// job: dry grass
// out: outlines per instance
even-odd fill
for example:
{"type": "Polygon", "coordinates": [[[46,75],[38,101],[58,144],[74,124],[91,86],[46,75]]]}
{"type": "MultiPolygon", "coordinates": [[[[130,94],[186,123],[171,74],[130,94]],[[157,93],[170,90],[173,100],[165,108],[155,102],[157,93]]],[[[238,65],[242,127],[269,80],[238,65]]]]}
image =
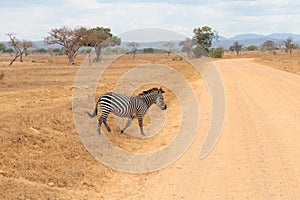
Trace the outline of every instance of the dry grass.
{"type": "MultiPolygon", "coordinates": [[[[0,83],[0,150],[0,199],[104,199],[109,198],[116,199],[130,196],[140,200],[139,191],[129,191],[127,184],[139,186],[144,184],[145,177],[150,177],[156,173],[140,175],[125,175],[130,178],[122,179],[123,173],[111,169],[98,162],[90,155],[81,142],[74,125],[72,111],[72,90],[78,69],[85,56],[79,56],[75,65],[69,65],[66,56],[31,55],[24,58],[24,63],[15,62],[12,66],[8,66],[11,57],[7,55],[0,55],[0,71],[4,74],[0,83]]],[[[189,63],[182,61],[172,61],[173,56],[159,55],[137,55],[135,61],[131,61],[130,55],[125,55],[114,62],[105,72],[103,80],[98,84],[97,94],[111,90],[115,82],[127,71],[138,65],[146,63],[164,63],[179,70],[188,80],[192,81],[201,78],[193,72],[189,63]]],[[[173,123],[169,123],[158,136],[141,141],[126,134],[121,135],[118,127],[114,125],[114,121],[111,117],[109,122],[114,133],[107,135],[116,145],[127,150],[144,152],[164,146],[172,139],[178,128],[173,123]]],[[[179,105],[171,91],[166,103],[175,107],[179,105]]],[[[176,116],[173,112],[179,112],[178,108],[169,110],[168,116],[176,116]]],[[[175,117],[169,120],[174,123],[175,117]]]]}
{"type": "Polygon", "coordinates": [[[223,58],[255,58],[254,62],[269,66],[278,69],[286,71],[297,74],[300,74],[300,50],[294,50],[291,55],[287,53],[283,50],[277,50],[273,51],[243,51],[241,56],[235,56],[237,55],[233,52],[228,52],[227,51],[223,58]]]}

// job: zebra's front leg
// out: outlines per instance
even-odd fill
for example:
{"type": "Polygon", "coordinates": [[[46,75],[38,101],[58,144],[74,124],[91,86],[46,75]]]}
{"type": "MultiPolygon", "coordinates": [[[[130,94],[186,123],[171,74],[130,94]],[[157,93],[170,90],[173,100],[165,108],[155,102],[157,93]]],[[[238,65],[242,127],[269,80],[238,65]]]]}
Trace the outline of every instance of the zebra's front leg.
{"type": "Polygon", "coordinates": [[[127,122],[125,126],[121,131],[121,134],[123,134],[125,130],[129,127],[132,122],[132,119],[133,118],[129,117],[127,122]]]}
{"type": "Polygon", "coordinates": [[[144,133],[143,128],[143,118],[142,117],[140,118],[139,116],[138,120],[140,129],[141,135],[146,136],[144,133]]]}

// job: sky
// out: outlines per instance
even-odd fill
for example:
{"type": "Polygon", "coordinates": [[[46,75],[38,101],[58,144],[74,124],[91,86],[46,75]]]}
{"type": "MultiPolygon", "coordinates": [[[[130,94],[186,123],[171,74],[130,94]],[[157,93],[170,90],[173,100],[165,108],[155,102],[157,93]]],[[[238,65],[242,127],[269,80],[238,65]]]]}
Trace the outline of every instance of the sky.
{"type": "Polygon", "coordinates": [[[219,35],[229,38],[239,34],[252,33],[267,35],[273,33],[281,33],[286,32],[291,33],[300,34],[300,1],[290,0],[180,0],[167,0],[163,1],[153,0],[119,0],[115,1],[101,0],[50,0],[46,1],[30,0],[0,0],[0,41],[8,41],[7,33],[16,33],[16,37],[20,39],[37,40],[43,40],[53,28],[59,28],[65,26],[72,28],[82,26],[88,28],[99,26],[111,28],[112,33],[116,35],[132,30],[144,28],[158,28],[171,30],[190,37],[193,35],[193,29],[207,25],[211,27],[219,33],[219,35]]]}

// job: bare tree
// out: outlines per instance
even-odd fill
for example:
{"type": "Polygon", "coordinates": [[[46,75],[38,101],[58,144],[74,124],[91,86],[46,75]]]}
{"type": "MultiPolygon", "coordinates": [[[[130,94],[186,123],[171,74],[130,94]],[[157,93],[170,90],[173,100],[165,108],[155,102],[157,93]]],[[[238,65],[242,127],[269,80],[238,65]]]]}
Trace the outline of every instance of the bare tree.
{"type": "Polygon", "coordinates": [[[294,48],[293,40],[290,36],[289,38],[287,38],[284,42],[287,52],[289,52],[291,54],[292,53],[292,49],[294,48]]]}
{"type": "Polygon", "coordinates": [[[182,52],[186,52],[188,57],[192,57],[192,48],[194,44],[193,40],[189,38],[187,38],[183,41],[180,41],[179,46],[182,46],[182,52]]]}
{"type": "Polygon", "coordinates": [[[285,45],[285,41],[279,41],[277,44],[280,50],[281,49],[283,49],[281,48],[285,45]]]}
{"type": "Polygon", "coordinates": [[[162,45],[167,49],[165,49],[168,55],[169,56],[173,49],[175,45],[175,43],[173,42],[167,42],[162,45]]]}
{"type": "Polygon", "coordinates": [[[49,31],[49,36],[45,38],[45,43],[50,44],[58,44],[64,47],[65,48],[65,52],[68,57],[69,63],[73,65],[76,57],[78,53],[79,48],[83,46],[87,37],[87,29],[82,27],[71,29],[67,27],[61,27],[63,28],[58,28],[52,29],[50,33],[49,31]]]}
{"type": "Polygon", "coordinates": [[[139,43],[135,42],[129,42],[128,41],[127,46],[132,50],[130,51],[132,55],[132,60],[136,59],[135,58],[135,55],[137,51],[137,47],[139,46],[139,43]]]}
{"type": "Polygon", "coordinates": [[[15,56],[11,61],[9,65],[12,65],[20,56],[20,62],[23,62],[23,53],[24,55],[24,52],[26,57],[28,53],[27,52],[29,48],[33,46],[32,43],[32,42],[25,40],[21,41],[19,40],[15,37],[15,33],[9,33],[7,34],[10,40],[9,42],[10,46],[14,49],[15,55],[15,56]]]}

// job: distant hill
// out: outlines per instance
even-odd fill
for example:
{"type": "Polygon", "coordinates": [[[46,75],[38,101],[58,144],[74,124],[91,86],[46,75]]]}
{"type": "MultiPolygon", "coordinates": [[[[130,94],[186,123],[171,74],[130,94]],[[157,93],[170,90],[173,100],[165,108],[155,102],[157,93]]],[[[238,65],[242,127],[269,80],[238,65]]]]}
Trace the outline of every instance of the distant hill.
{"type": "Polygon", "coordinates": [[[265,38],[265,37],[264,35],[252,34],[240,34],[242,35],[238,35],[230,38],[227,40],[233,40],[238,41],[243,40],[254,39],[258,39],[265,38]]]}
{"type": "MultiPolygon", "coordinates": [[[[264,35],[254,34],[248,33],[250,34],[241,34],[230,38],[226,38],[220,35],[218,41],[214,41],[212,47],[216,48],[221,46],[227,49],[236,41],[237,41],[245,47],[252,45],[260,46],[267,40],[271,40],[275,42],[279,42],[285,40],[289,37],[293,38],[294,42],[295,43],[300,44],[300,34],[284,33],[276,33],[268,35],[264,35]]],[[[173,42],[176,44],[174,48],[175,49],[180,49],[182,48],[178,45],[180,41],[175,40],[173,41],[167,41],[145,42],[140,42],[138,49],[147,48],[151,47],[154,48],[162,49],[166,48],[162,45],[167,42],[173,42]]],[[[47,45],[41,40],[39,41],[33,41],[34,45],[34,48],[61,48],[61,46],[59,45],[47,45]]],[[[126,42],[122,42],[121,47],[127,48],[126,42]]],[[[0,43],[2,43],[9,47],[9,43],[6,41],[1,42],[0,40],[0,43]]]]}
{"type": "Polygon", "coordinates": [[[268,35],[250,34],[243,34],[232,37],[227,39],[223,39],[218,41],[214,41],[213,43],[213,47],[219,47],[221,46],[228,49],[232,44],[236,41],[243,45],[243,47],[248,47],[246,46],[253,45],[260,46],[267,40],[271,40],[275,42],[279,42],[285,40],[290,37],[294,40],[294,43],[300,44],[300,34],[284,33],[275,33],[273,34],[268,35]]]}
{"type": "MultiPolygon", "coordinates": [[[[33,42],[33,46],[35,46],[32,48],[46,48],[44,49],[53,48],[60,48],[63,46],[55,44],[51,45],[47,45],[43,42],[45,41],[40,40],[38,41],[31,41],[33,42]]],[[[7,48],[10,47],[9,42],[7,41],[0,41],[0,43],[3,43],[7,48]]]]}

